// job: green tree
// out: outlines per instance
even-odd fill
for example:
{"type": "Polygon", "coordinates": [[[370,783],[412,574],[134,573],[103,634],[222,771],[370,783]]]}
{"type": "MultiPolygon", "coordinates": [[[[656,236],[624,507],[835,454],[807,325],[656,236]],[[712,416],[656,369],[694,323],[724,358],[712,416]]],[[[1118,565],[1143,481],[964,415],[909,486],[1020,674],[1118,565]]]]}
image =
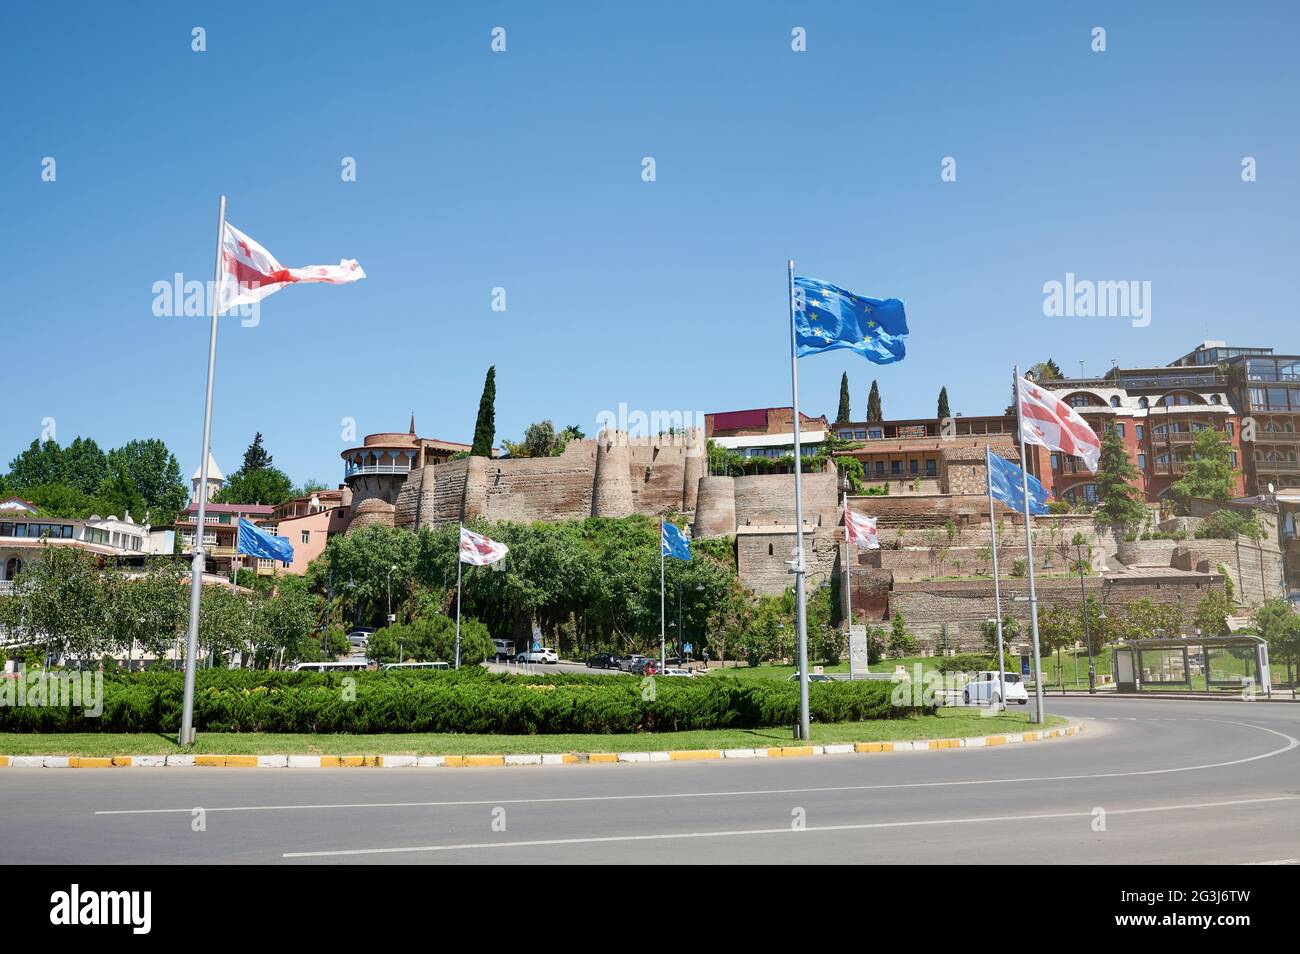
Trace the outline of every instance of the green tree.
{"type": "Polygon", "coordinates": [[[490,457],[493,442],[495,438],[495,366],[491,366],[487,371],[477,414],[471,451],[471,455],[490,457]]]}
{"type": "Polygon", "coordinates": [[[225,485],[214,497],[214,503],[277,505],[291,499],[294,490],[292,482],[289,477],[277,468],[269,467],[246,472],[241,469],[230,476],[225,485]]]}
{"type": "Polygon", "coordinates": [[[901,612],[894,612],[891,623],[891,631],[888,646],[889,653],[896,657],[906,657],[914,654],[918,648],[918,640],[907,631],[905,618],[901,612]]]}
{"type": "Polygon", "coordinates": [[[556,436],[553,423],[549,419],[530,424],[526,429],[522,439],[518,443],[506,441],[506,446],[512,457],[541,458],[552,456],[556,445],[556,436]]]}
{"type": "MultiPolygon", "coordinates": [[[[439,615],[416,619],[409,624],[385,627],[373,634],[369,642],[368,656],[378,662],[421,661],[453,662],[455,658],[455,620],[446,616],[439,615]]],[[[493,654],[493,644],[488,628],[478,620],[463,616],[461,622],[461,665],[474,665],[493,654]]]]}
{"type": "Polygon", "coordinates": [[[1046,361],[1037,363],[1031,367],[1030,372],[1033,376],[1034,380],[1041,382],[1061,379],[1063,375],[1060,368],[1054,360],[1049,357],[1046,361]]]}
{"type": "Polygon", "coordinates": [[[1195,433],[1192,449],[1192,458],[1188,461],[1185,475],[1172,485],[1172,494],[1184,513],[1188,510],[1190,499],[1195,498],[1215,500],[1228,500],[1234,493],[1239,472],[1231,466],[1231,448],[1222,432],[1208,428],[1195,433]]]}
{"type": "Polygon", "coordinates": [[[142,574],[117,573],[103,577],[105,629],[112,648],[130,658],[135,656],[138,648],[142,655],[160,659],[172,648],[185,628],[188,617],[188,587],[178,562],[159,558],[150,560],[142,574]]]}
{"type": "Polygon", "coordinates": [[[263,437],[260,432],[256,432],[253,441],[244,453],[241,470],[246,473],[268,468],[272,465],[273,459],[263,445],[263,437]]]}
{"type": "Polygon", "coordinates": [[[881,398],[877,380],[873,379],[868,399],[866,419],[869,422],[879,422],[883,420],[883,414],[881,398]]]}
{"type": "Polygon", "coordinates": [[[579,425],[568,425],[558,433],[552,451],[552,456],[558,456],[562,454],[565,448],[570,442],[585,439],[585,434],[579,425]]]}
{"type": "Polygon", "coordinates": [[[45,644],[53,660],[65,655],[80,660],[97,659],[110,646],[104,625],[106,589],[101,580],[101,570],[94,556],[81,549],[48,545],[42,547],[40,558],[23,571],[21,585],[15,589],[16,608],[19,621],[17,633],[22,642],[45,644]]]}
{"type": "Polygon", "coordinates": [[[108,452],[107,463],[110,475],[122,473],[143,499],[153,522],[169,522],[186,505],[188,494],[177,459],[161,439],[152,438],[131,441],[108,452]]]}
{"type": "MultiPolygon", "coordinates": [[[[112,474],[104,479],[87,505],[92,511],[101,515],[110,514],[122,517],[129,512],[134,520],[143,520],[148,507],[147,503],[122,466],[115,467],[112,474]]],[[[164,519],[171,519],[174,515],[164,515],[164,519]]]]}
{"type": "Polygon", "coordinates": [[[306,647],[316,647],[321,605],[320,597],[311,592],[305,578],[289,576],[281,578],[275,592],[255,600],[251,640],[258,665],[271,665],[281,651],[285,659],[300,659],[306,647]]]}
{"type": "Polygon", "coordinates": [[[951,417],[951,413],[946,386],[943,386],[939,392],[937,412],[938,418],[942,420],[951,417]]]}
{"type": "Polygon", "coordinates": [[[51,439],[43,441],[33,440],[29,448],[21,453],[10,462],[8,480],[16,492],[23,492],[30,486],[62,483],[64,478],[63,461],[63,452],[57,442],[51,439]]]}
{"type": "Polygon", "coordinates": [[[62,452],[61,482],[73,487],[85,494],[92,494],[109,475],[109,471],[106,456],[93,439],[78,437],[62,452]]]}
{"type": "Polygon", "coordinates": [[[1197,604],[1193,618],[1193,625],[1201,631],[1203,635],[1213,636],[1222,635],[1228,631],[1227,618],[1232,613],[1232,605],[1223,591],[1212,590],[1197,604]]]}
{"type": "Polygon", "coordinates": [[[840,385],[839,402],[836,416],[835,423],[840,424],[851,422],[851,411],[848,379],[847,372],[843,372],[840,385]]]}
{"type": "Polygon", "coordinates": [[[1101,437],[1101,454],[1095,481],[1099,498],[1098,513],[1108,521],[1129,530],[1141,525],[1148,513],[1132,481],[1136,481],[1140,474],[1127,454],[1123,441],[1114,428],[1108,428],[1101,437]]]}
{"type": "Polygon", "coordinates": [[[66,518],[78,518],[87,516],[91,512],[88,498],[74,487],[61,483],[34,484],[23,488],[21,495],[24,499],[38,507],[42,515],[66,518]]]}
{"type": "Polygon", "coordinates": [[[1285,659],[1288,685],[1295,686],[1295,663],[1300,654],[1300,618],[1285,599],[1278,598],[1269,601],[1260,606],[1256,614],[1256,624],[1259,635],[1267,641],[1271,661],[1275,666],[1278,661],[1285,659]]]}

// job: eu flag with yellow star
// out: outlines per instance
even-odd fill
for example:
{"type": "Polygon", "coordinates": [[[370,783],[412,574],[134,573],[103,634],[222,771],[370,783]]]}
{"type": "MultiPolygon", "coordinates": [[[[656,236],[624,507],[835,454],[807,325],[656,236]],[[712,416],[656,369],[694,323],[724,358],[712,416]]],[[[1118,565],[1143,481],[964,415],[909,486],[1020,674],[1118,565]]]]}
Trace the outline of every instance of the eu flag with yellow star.
{"type": "Polygon", "coordinates": [[[878,364],[896,363],[906,357],[905,340],[909,333],[903,302],[897,299],[877,299],[860,296],[818,279],[795,276],[795,324],[796,356],[803,356],[836,349],[849,349],[878,364]]]}

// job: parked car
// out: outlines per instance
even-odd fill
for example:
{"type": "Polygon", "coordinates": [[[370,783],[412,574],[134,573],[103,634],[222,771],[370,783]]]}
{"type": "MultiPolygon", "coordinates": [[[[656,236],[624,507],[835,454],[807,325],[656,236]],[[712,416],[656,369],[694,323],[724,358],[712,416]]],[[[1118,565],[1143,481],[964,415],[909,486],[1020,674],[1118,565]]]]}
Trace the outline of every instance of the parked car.
{"type": "Polygon", "coordinates": [[[594,655],[586,660],[586,668],[616,669],[620,668],[618,658],[614,654],[606,652],[602,652],[594,655]]]}
{"type": "Polygon", "coordinates": [[[520,662],[529,663],[558,664],[558,653],[552,648],[544,647],[538,650],[530,650],[519,653],[516,658],[520,662]]]}
{"type": "Polygon", "coordinates": [[[668,666],[662,670],[659,674],[665,676],[681,676],[690,677],[693,673],[689,670],[679,667],[668,666]]]}
{"type": "MultiPolygon", "coordinates": [[[[809,675],[808,680],[810,683],[819,682],[830,682],[835,681],[833,677],[826,674],[814,673],[809,675]]],[[[788,680],[794,682],[799,681],[799,674],[795,672],[788,680]]]]}
{"type": "Polygon", "coordinates": [[[493,639],[493,652],[495,661],[502,662],[511,660],[516,657],[515,644],[512,640],[498,639],[493,639]]]}
{"type": "Polygon", "coordinates": [[[657,658],[644,656],[635,656],[627,671],[635,675],[654,674],[659,668],[659,661],[657,658]]]}
{"type": "Polygon", "coordinates": [[[374,628],[368,627],[357,627],[350,631],[346,637],[351,648],[365,650],[368,646],[369,638],[375,632],[374,628]]]}
{"type": "MultiPolygon", "coordinates": [[[[985,702],[998,703],[1002,701],[1000,696],[1001,684],[996,671],[982,671],[977,673],[974,679],[964,687],[962,696],[966,704],[985,702]]],[[[1016,673],[1007,672],[1003,674],[1006,686],[1006,702],[1027,705],[1028,695],[1020,675],[1016,673]]]]}
{"type": "Polygon", "coordinates": [[[639,660],[647,658],[641,654],[633,653],[620,657],[616,660],[618,668],[623,671],[632,672],[632,666],[639,660]]]}
{"type": "Polygon", "coordinates": [[[416,662],[386,663],[380,666],[380,671],[395,670],[418,669],[431,669],[446,670],[450,668],[450,663],[439,661],[418,661],[416,662]]]}

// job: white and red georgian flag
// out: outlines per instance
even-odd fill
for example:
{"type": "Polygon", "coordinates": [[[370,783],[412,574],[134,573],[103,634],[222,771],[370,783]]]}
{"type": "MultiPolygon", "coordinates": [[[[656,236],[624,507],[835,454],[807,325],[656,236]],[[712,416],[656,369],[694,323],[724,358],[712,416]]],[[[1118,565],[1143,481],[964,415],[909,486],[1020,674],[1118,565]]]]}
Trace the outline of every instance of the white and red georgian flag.
{"type": "Polygon", "coordinates": [[[224,226],[222,242],[222,282],[218,294],[218,312],[223,313],[234,306],[256,302],[290,284],[299,282],[350,283],[367,277],[356,260],[343,260],[336,266],[316,265],[297,268],[284,268],[268,250],[227,222],[224,226]]]}
{"type": "Polygon", "coordinates": [[[1081,458],[1090,471],[1096,473],[1100,456],[1100,441],[1096,434],[1074,409],[1044,389],[1022,377],[1019,382],[1021,433],[1022,441],[1081,458]]]}
{"type": "Polygon", "coordinates": [[[474,533],[463,527],[460,530],[460,540],[459,544],[460,554],[459,558],[461,562],[480,566],[494,563],[504,558],[508,552],[507,545],[492,540],[486,536],[474,533]]]}
{"type": "Polygon", "coordinates": [[[846,508],[845,517],[845,530],[847,542],[864,549],[879,549],[876,518],[858,514],[846,508]]]}

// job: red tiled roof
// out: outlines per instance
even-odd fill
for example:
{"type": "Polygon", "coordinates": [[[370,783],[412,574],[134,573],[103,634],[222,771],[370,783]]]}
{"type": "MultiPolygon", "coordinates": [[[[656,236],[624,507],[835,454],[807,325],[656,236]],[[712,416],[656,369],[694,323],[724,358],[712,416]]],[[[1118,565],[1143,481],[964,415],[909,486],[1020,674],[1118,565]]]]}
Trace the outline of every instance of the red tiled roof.
{"type": "MultiPolygon", "coordinates": [[[[258,515],[269,515],[273,513],[275,508],[269,505],[243,504],[223,504],[208,502],[204,511],[214,513],[227,513],[234,514],[238,513],[258,515]]],[[[188,512],[197,513],[199,507],[198,502],[193,501],[189,504],[188,512]]]]}

